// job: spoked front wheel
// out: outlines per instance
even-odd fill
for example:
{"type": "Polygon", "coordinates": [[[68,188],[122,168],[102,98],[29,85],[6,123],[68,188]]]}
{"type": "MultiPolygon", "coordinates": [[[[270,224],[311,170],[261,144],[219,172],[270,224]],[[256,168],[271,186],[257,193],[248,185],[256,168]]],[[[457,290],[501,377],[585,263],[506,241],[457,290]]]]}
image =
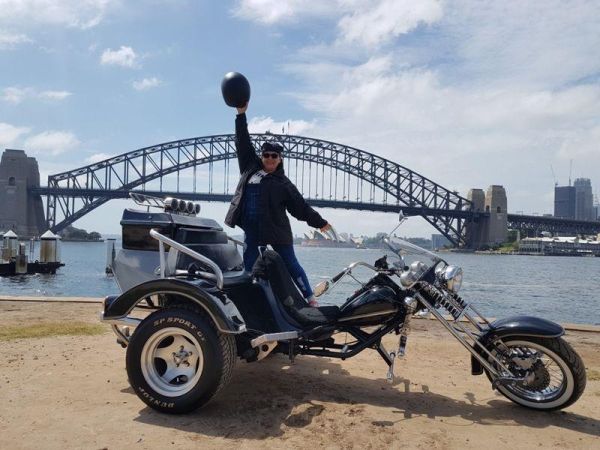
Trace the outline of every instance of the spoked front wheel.
{"type": "MultiPolygon", "coordinates": [[[[498,358],[516,375],[519,380],[498,384],[498,389],[501,394],[516,403],[533,409],[550,411],[564,408],[574,403],[583,393],[586,383],[585,369],[581,358],[567,342],[560,338],[538,338],[526,336],[510,336],[502,338],[502,342],[497,342],[489,350],[498,358]]],[[[486,371],[489,378],[493,381],[493,377],[486,371]]]]}

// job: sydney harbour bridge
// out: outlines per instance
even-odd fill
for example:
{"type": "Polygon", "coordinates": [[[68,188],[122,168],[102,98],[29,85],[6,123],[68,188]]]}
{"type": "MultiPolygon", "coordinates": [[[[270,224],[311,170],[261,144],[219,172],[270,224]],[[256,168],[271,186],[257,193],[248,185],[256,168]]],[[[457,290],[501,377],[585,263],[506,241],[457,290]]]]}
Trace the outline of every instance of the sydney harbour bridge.
{"type": "MultiPolygon", "coordinates": [[[[274,141],[284,146],[284,168],[288,177],[298,188],[311,205],[315,207],[398,213],[401,209],[406,216],[421,216],[456,246],[473,246],[474,229],[483,225],[495,212],[476,207],[472,201],[405,167],[371,153],[341,144],[306,137],[266,133],[250,135],[256,149],[265,141],[274,141]]],[[[82,167],[49,176],[46,187],[34,187],[29,189],[31,195],[46,197],[46,226],[53,231],[59,231],[110,200],[128,197],[131,191],[160,196],[169,195],[201,201],[229,202],[236,186],[239,174],[235,151],[235,135],[225,134],[178,140],[139,149],[82,167]]],[[[545,230],[576,234],[600,232],[600,222],[587,222],[544,217],[506,214],[507,226],[530,234],[545,230]]]]}

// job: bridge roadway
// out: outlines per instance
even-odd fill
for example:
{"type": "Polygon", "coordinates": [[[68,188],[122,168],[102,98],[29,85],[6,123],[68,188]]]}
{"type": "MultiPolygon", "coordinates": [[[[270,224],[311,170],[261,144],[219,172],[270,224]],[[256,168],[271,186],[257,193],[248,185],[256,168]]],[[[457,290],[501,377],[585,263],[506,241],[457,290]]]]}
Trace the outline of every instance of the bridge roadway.
{"type": "MultiPolygon", "coordinates": [[[[454,210],[418,207],[393,204],[319,199],[306,199],[312,207],[396,213],[401,210],[407,216],[430,216],[441,215],[473,221],[477,221],[481,218],[489,217],[490,213],[486,212],[476,212],[469,210],[454,210]]],[[[204,202],[218,202],[229,203],[232,198],[231,194],[152,191],[146,190],[116,190],[61,188],[40,187],[32,189],[31,192],[38,195],[59,195],[64,196],[97,198],[102,197],[112,199],[128,199],[131,192],[163,198],[169,196],[188,200],[204,202]]],[[[588,221],[542,216],[514,214],[509,213],[507,217],[509,229],[517,229],[526,235],[538,236],[541,231],[578,234],[600,234],[600,221],[588,221]]]]}
{"type": "MultiPolygon", "coordinates": [[[[115,190],[60,188],[41,187],[30,189],[32,193],[38,195],[60,195],[66,197],[80,197],[118,199],[128,199],[131,193],[137,193],[161,198],[174,197],[186,200],[210,202],[217,202],[230,203],[233,194],[177,192],[142,190],[115,190]]],[[[407,216],[426,216],[442,215],[454,218],[470,219],[474,217],[487,217],[490,213],[477,213],[467,210],[450,210],[438,208],[431,208],[404,206],[393,204],[386,204],[367,202],[315,199],[306,200],[312,207],[356,210],[397,213],[401,210],[407,216]]]]}
{"type": "Polygon", "coordinates": [[[529,235],[536,236],[542,231],[546,231],[552,233],[557,233],[575,235],[584,234],[588,235],[595,234],[600,234],[600,220],[591,221],[561,218],[557,218],[552,216],[540,216],[528,215],[508,214],[507,216],[509,229],[517,229],[529,236],[529,235]]]}

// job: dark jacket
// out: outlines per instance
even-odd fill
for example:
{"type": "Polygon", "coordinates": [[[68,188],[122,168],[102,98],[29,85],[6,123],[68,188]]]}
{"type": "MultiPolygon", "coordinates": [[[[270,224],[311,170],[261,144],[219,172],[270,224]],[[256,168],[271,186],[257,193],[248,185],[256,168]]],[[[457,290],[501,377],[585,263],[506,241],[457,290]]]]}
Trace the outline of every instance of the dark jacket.
{"type": "MultiPolygon", "coordinates": [[[[311,227],[320,228],[328,224],[314,209],[310,207],[292,182],[285,175],[282,162],[274,172],[266,175],[261,181],[260,208],[260,231],[259,240],[261,245],[274,244],[293,244],[293,238],[289,221],[286,210],[299,220],[307,222],[311,227]]],[[[224,223],[231,227],[241,226],[244,191],[249,177],[262,168],[262,163],[251,142],[247,127],[246,114],[239,114],[236,118],[236,138],[235,143],[241,176],[224,223]]]]}

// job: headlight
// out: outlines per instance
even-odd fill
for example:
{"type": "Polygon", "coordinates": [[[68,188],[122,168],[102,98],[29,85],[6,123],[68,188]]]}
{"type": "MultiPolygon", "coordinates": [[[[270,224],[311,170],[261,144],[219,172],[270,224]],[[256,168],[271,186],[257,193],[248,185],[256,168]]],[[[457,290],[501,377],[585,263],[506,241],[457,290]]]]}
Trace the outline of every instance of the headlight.
{"type": "Polygon", "coordinates": [[[437,274],[442,282],[444,282],[449,290],[455,293],[458,292],[462,284],[463,274],[461,267],[449,265],[437,274]]]}
{"type": "Polygon", "coordinates": [[[401,273],[400,278],[401,284],[405,287],[409,287],[419,279],[425,272],[429,267],[425,264],[419,261],[415,261],[410,265],[408,270],[401,273]]]}
{"type": "Polygon", "coordinates": [[[400,281],[403,287],[410,287],[412,284],[416,282],[418,278],[415,274],[415,273],[409,270],[404,272],[400,274],[400,281]]]}

